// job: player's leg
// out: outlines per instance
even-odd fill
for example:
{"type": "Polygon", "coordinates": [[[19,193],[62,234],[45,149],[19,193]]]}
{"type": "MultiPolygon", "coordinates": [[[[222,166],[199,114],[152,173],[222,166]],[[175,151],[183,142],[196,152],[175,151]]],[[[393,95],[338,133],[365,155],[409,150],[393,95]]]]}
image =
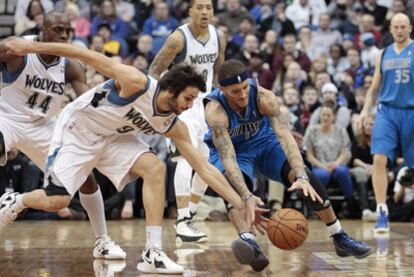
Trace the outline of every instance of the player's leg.
{"type": "Polygon", "coordinates": [[[107,142],[97,163],[96,168],[102,173],[109,178],[119,191],[123,189],[125,185],[136,179],[138,176],[143,178],[144,182],[143,187],[143,199],[146,217],[146,227],[147,243],[137,267],[140,271],[148,273],[161,273],[165,274],[182,273],[184,268],[170,260],[162,250],[161,236],[162,232],[161,224],[162,224],[165,200],[165,182],[166,166],[154,153],[150,152],[149,146],[139,139],[131,135],[124,135],[107,142]]]}
{"type": "MultiPolygon", "coordinates": [[[[309,197],[305,197],[300,191],[297,192],[299,197],[302,197],[307,205],[316,213],[325,224],[333,240],[335,246],[336,252],[339,256],[348,256],[352,255],[358,258],[364,258],[373,252],[372,247],[362,242],[357,241],[348,236],[343,230],[340,223],[335,214],[332,208],[324,186],[312,171],[306,168],[306,172],[310,180],[310,184],[322,199],[323,203],[316,202],[312,201],[309,197]]],[[[280,144],[277,141],[269,142],[269,144],[258,160],[258,168],[264,175],[273,180],[282,181],[285,185],[289,185],[293,183],[295,179],[295,173],[291,168],[285,156],[280,144]]]]}
{"type": "Polygon", "coordinates": [[[396,150],[398,146],[398,124],[395,123],[398,115],[397,110],[381,105],[377,113],[372,132],[372,137],[371,152],[374,156],[373,163],[372,180],[377,206],[376,210],[377,212],[377,219],[374,230],[380,233],[385,232],[389,232],[389,225],[388,208],[386,203],[388,183],[387,170],[387,159],[394,160],[396,150]]]}

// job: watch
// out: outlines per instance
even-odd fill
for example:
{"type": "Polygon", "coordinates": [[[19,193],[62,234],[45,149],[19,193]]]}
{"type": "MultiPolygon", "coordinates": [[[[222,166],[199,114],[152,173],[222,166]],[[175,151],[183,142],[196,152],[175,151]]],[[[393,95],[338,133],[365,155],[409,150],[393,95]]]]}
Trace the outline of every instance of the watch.
{"type": "Polygon", "coordinates": [[[300,175],[302,176],[297,176],[295,177],[295,181],[300,180],[298,179],[302,179],[305,180],[309,182],[310,180],[308,176],[306,175],[300,175]]]}

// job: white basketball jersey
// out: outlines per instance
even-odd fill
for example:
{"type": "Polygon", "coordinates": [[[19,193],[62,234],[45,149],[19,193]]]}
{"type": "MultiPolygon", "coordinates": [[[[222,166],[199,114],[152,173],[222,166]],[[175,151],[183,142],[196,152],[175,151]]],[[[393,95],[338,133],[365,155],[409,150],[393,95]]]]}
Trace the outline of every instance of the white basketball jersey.
{"type": "Polygon", "coordinates": [[[214,73],[213,70],[215,62],[219,55],[220,43],[219,35],[217,31],[213,25],[209,25],[209,39],[205,44],[197,39],[189,28],[189,24],[184,24],[177,29],[183,33],[185,40],[185,45],[183,51],[177,57],[174,63],[178,63],[183,61],[188,64],[192,65],[201,73],[202,73],[206,82],[206,93],[200,93],[199,96],[203,97],[211,91],[214,73]]]}
{"type": "MultiPolygon", "coordinates": [[[[65,77],[65,68],[66,58],[61,57],[54,64],[47,64],[36,54],[29,54],[24,57],[25,61],[23,69],[16,72],[7,72],[4,65],[2,80],[4,86],[0,92],[0,111],[13,115],[15,119],[19,121],[30,122],[44,118],[51,118],[57,115],[61,108],[62,102],[64,99],[65,77]]],[[[25,39],[33,41],[36,36],[26,36],[25,39]]]]}
{"type": "Polygon", "coordinates": [[[105,136],[143,133],[149,135],[168,132],[178,118],[173,112],[165,113],[158,112],[155,103],[159,90],[158,82],[153,78],[147,75],[148,81],[144,90],[128,98],[121,98],[115,86],[115,81],[111,79],[100,85],[88,91],[64,108],[59,117],[59,124],[66,122],[72,118],[76,121],[80,121],[87,129],[95,134],[105,136]]]}

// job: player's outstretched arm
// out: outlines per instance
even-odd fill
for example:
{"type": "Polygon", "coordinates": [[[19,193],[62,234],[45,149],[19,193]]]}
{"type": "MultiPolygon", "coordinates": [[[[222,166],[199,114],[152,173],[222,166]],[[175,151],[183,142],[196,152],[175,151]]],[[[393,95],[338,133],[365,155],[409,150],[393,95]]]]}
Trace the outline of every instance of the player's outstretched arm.
{"type": "MultiPolygon", "coordinates": [[[[259,97],[258,104],[260,113],[266,116],[268,116],[273,130],[278,137],[283,150],[286,156],[287,160],[295,175],[295,177],[299,177],[306,176],[305,166],[298,146],[294,138],[286,121],[280,111],[279,105],[275,96],[272,92],[261,87],[259,87],[259,97]]],[[[305,196],[309,196],[314,201],[318,201],[323,204],[322,199],[310,185],[308,181],[301,178],[293,182],[292,186],[287,190],[292,191],[295,189],[302,189],[305,196]]]]}
{"type": "Polygon", "coordinates": [[[121,98],[130,96],[144,88],[147,82],[147,76],[134,67],[122,64],[100,53],[74,45],[65,43],[35,42],[27,41],[23,39],[14,39],[6,42],[7,52],[8,53],[21,56],[30,53],[35,53],[47,55],[62,56],[70,58],[78,59],[87,64],[93,67],[102,74],[115,80],[121,85],[120,93],[121,98]]]}
{"type": "Polygon", "coordinates": [[[159,80],[163,72],[168,69],[168,68],[178,54],[183,50],[184,44],[184,37],[180,31],[176,30],[169,36],[163,46],[158,53],[151,64],[149,70],[149,75],[159,80]]]}
{"type": "Polygon", "coordinates": [[[187,128],[179,119],[174,126],[166,135],[171,138],[175,139],[176,145],[182,156],[188,161],[191,166],[209,186],[236,208],[239,209],[243,209],[245,205],[239,195],[234,190],[227,181],[225,177],[221,174],[219,170],[209,163],[206,158],[201,155],[192,145],[190,139],[187,128]]]}

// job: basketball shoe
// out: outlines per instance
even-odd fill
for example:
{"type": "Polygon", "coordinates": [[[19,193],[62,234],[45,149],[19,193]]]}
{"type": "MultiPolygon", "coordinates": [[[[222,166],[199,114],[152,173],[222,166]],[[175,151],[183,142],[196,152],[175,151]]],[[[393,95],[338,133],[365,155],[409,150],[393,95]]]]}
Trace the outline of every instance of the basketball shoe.
{"type": "Polygon", "coordinates": [[[388,216],[385,211],[383,211],[380,207],[380,210],[377,216],[376,224],[375,225],[374,229],[375,233],[388,233],[389,231],[389,220],[388,216]]]}
{"type": "Polygon", "coordinates": [[[100,259],[119,260],[123,260],[126,258],[126,254],[119,245],[118,245],[107,235],[96,239],[94,246],[93,252],[93,256],[96,258],[100,259]]]}
{"type": "Polygon", "coordinates": [[[184,268],[180,265],[171,260],[161,249],[156,246],[152,245],[147,245],[141,256],[141,259],[137,266],[138,270],[144,273],[148,273],[171,274],[180,274],[184,272],[184,268]]]}
{"type": "Polygon", "coordinates": [[[269,263],[269,261],[265,255],[264,255],[256,241],[253,239],[239,237],[239,238],[233,241],[231,247],[234,254],[239,263],[243,264],[247,264],[251,266],[256,272],[262,271],[269,263]]]}
{"type": "Polygon", "coordinates": [[[16,200],[16,196],[19,194],[15,192],[10,192],[3,194],[1,198],[0,199],[0,235],[4,230],[11,222],[15,220],[17,216],[22,210],[22,209],[18,207],[16,200]]]}
{"type": "Polygon", "coordinates": [[[373,248],[369,245],[363,242],[361,242],[350,237],[342,230],[341,231],[331,236],[333,240],[335,246],[336,254],[341,257],[353,256],[359,259],[365,258],[373,252],[373,248]]]}
{"type": "Polygon", "coordinates": [[[181,219],[176,221],[175,225],[174,226],[176,230],[176,241],[179,242],[195,242],[199,243],[206,242],[207,240],[207,235],[204,233],[200,231],[194,226],[193,221],[189,218],[183,218],[181,219]]]}

